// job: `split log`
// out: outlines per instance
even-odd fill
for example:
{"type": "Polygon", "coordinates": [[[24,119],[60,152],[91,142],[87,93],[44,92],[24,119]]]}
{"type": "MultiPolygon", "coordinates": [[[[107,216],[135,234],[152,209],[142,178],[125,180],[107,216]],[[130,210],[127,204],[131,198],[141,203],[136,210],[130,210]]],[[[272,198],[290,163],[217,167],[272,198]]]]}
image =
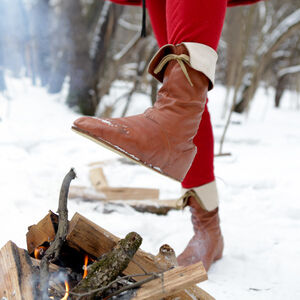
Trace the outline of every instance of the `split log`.
{"type": "MultiPolygon", "coordinates": [[[[121,239],[113,249],[112,251],[104,255],[97,261],[90,266],[88,270],[88,275],[74,288],[72,292],[79,293],[88,292],[91,290],[96,289],[103,286],[107,286],[110,282],[116,279],[118,275],[124,271],[128,265],[130,261],[142,243],[142,239],[137,233],[131,232],[123,239],[121,239]]],[[[97,293],[91,294],[84,297],[83,299],[94,299],[96,295],[98,296],[103,293],[99,292],[97,293]]]]}
{"type": "Polygon", "coordinates": [[[69,198],[82,198],[86,200],[93,201],[100,201],[123,200],[144,200],[153,199],[158,200],[159,196],[159,189],[143,188],[116,187],[103,187],[100,189],[94,190],[94,189],[82,186],[72,186],[70,189],[69,198]]]}
{"type": "MultiPolygon", "coordinates": [[[[69,231],[67,239],[69,246],[81,249],[85,252],[96,257],[98,257],[103,254],[110,251],[116,244],[119,239],[114,235],[94,223],[77,213],[76,213],[70,222],[69,231]]],[[[139,249],[136,253],[133,259],[123,273],[126,275],[139,274],[144,271],[149,272],[160,272],[165,270],[170,267],[172,267],[176,258],[174,258],[175,254],[171,247],[164,245],[161,247],[159,255],[155,256],[139,249]],[[167,251],[167,247],[168,247],[172,250],[167,251]]],[[[208,299],[213,299],[212,297],[204,298],[205,294],[209,295],[196,286],[179,293],[181,300],[208,299]]],[[[134,280],[139,281],[145,279],[145,277],[135,277],[134,280]]]]}
{"type": "MultiPolygon", "coordinates": [[[[82,250],[87,253],[93,256],[98,257],[112,250],[119,240],[119,238],[77,213],[76,213],[71,220],[69,224],[69,231],[66,240],[69,246],[79,250],[82,250]]],[[[160,271],[155,262],[154,256],[145,252],[139,249],[134,256],[134,261],[135,262],[131,261],[128,266],[123,273],[126,275],[139,274],[145,270],[148,272],[156,272],[160,271]]],[[[142,280],[146,278],[140,277],[142,278],[137,278],[137,280],[142,280]]]]}
{"type": "Polygon", "coordinates": [[[207,275],[204,267],[202,262],[201,262],[185,267],[177,267],[163,273],[163,278],[156,279],[145,284],[138,290],[132,300],[158,300],[166,297],[172,295],[170,299],[183,299],[181,298],[174,297],[174,294],[189,287],[192,285],[207,279],[207,275]]]}
{"type": "Polygon", "coordinates": [[[0,299],[13,299],[17,300],[22,299],[39,299],[38,295],[37,282],[38,277],[33,266],[30,258],[27,252],[23,249],[18,248],[13,242],[9,241],[0,251],[0,299]]]}
{"type": "MultiPolygon", "coordinates": [[[[215,300],[214,298],[202,289],[196,285],[185,288],[184,290],[177,293],[173,294],[165,299],[166,300],[178,299],[185,300],[215,300]]],[[[155,258],[157,263],[159,264],[159,267],[165,270],[178,266],[176,255],[174,251],[169,245],[165,244],[166,245],[161,246],[158,253],[155,258]]]]}
{"type": "Polygon", "coordinates": [[[27,247],[27,249],[30,255],[32,255],[34,251],[35,248],[45,244],[45,243],[49,243],[53,241],[54,240],[58,224],[58,216],[51,211],[49,211],[49,213],[40,221],[35,225],[30,226],[28,227],[28,231],[26,235],[27,247]]]}
{"type": "Polygon", "coordinates": [[[107,187],[108,185],[108,183],[106,177],[102,168],[100,167],[96,167],[98,168],[91,168],[89,172],[89,178],[93,186],[96,190],[98,190],[104,187],[107,187]]]}
{"type": "Polygon", "coordinates": [[[177,200],[158,200],[158,190],[153,189],[153,191],[150,189],[132,189],[132,191],[128,192],[129,187],[126,192],[125,188],[110,188],[111,195],[115,195],[114,197],[110,196],[108,197],[115,198],[115,199],[108,200],[104,190],[101,192],[96,191],[93,189],[81,186],[72,186],[70,189],[69,198],[72,199],[79,198],[86,201],[97,202],[99,201],[104,203],[104,208],[106,205],[110,205],[107,211],[112,212],[114,204],[116,207],[121,206],[128,205],[137,211],[141,212],[145,212],[152,213],[160,215],[165,215],[171,210],[178,209],[176,205],[177,200]],[[130,198],[130,200],[115,200],[116,199],[120,199],[130,198]],[[125,192],[130,196],[123,196],[125,192]],[[133,200],[138,197],[139,199],[133,200]],[[146,197],[143,200],[142,197],[146,197]],[[117,197],[116,195],[120,193],[117,197]],[[144,200],[148,198],[148,200],[144,200]]]}

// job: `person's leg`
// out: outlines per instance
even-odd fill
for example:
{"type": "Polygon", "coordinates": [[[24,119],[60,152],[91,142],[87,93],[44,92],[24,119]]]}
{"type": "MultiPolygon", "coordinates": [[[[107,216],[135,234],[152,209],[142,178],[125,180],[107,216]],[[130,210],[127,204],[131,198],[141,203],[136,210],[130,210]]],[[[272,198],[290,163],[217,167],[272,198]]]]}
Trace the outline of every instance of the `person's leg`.
{"type": "MultiPolygon", "coordinates": [[[[210,10],[205,16],[202,12],[200,18],[198,12],[192,9],[199,9],[198,0],[188,1],[182,1],[174,0],[174,4],[178,2],[180,11],[184,6],[191,6],[191,9],[186,9],[174,15],[174,23],[178,22],[178,18],[183,18],[180,22],[183,26],[180,30],[181,34],[172,34],[179,29],[172,25],[167,11],[167,24],[169,36],[178,36],[177,40],[168,40],[168,44],[161,48],[152,60],[148,72],[164,84],[159,91],[155,105],[143,114],[131,117],[104,120],[86,117],[76,120],[73,127],[75,131],[120,154],[128,157],[156,171],[180,181],[184,179],[192,163],[197,151],[193,141],[198,129],[205,106],[208,89],[213,87],[214,73],[217,55],[214,49],[201,42],[201,38],[195,39],[183,36],[188,32],[184,28],[186,24],[190,28],[190,19],[188,13],[198,14],[197,18],[192,17],[192,25],[210,31],[212,36],[221,31],[223,16],[220,12],[224,7],[220,5],[220,1],[213,0],[209,2],[214,4],[214,11],[210,10]],[[215,14],[222,20],[218,23],[210,24],[213,28],[206,28],[207,20],[211,17],[208,13],[215,14]],[[174,45],[177,41],[184,43],[174,45]],[[215,26],[220,27],[216,31],[215,26]]],[[[198,35],[200,30],[196,29],[194,34],[198,35]]],[[[204,5],[205,10],[210,6],[204,5]]],[[[159,14],[159,8],[155,14],[159,14]]]]}
{"type": "Polygon", "coordinates": [[[191,189],[195,187],[201,186],[215,180],[214,171],[214,143],[213,132],[209,112],[206,103],[206,106],[202,116],[202,118],[197,134],[194,139],[194,143],[197,147],[197,153],[194,160],[192,165],[189,170],[182,183],[182,187],[186,189],[191,189]]]}
{"type": "MultiPolygon", "coordinates": [[[[183,253],[178,258],[179,264],[186,265],[202,260],[207,270],[212,262],[218,259],[222,256],[223,246],[223,240],[219,226],[218,205],[218,197],[215,183],[214,168],[214,144],[212,127],[208,110],[206,105],[199,128],[193,142],[197,147],[197,153],[190,168],[183,181],[182,186],[187,192],[186,200],[191,209],[193,226],[195,234],[183,253]]],[[[192,50],[200,44],[203,44],[216,50],[220,38],[226,11],[227,1],[223,0],[215,0],[211,1],[199,0],[188,1],[172,0],[167,0],[166,12],[167,14],[167,25],[168,43],[172,44],[185,43],[191,43],[192,50]]]]}
{"type": "Polygon", "coordinates": [[[168,42],[167,32],[166,15],[166,0],[149,0],[147,1],[146,2],[147,8],[150,18],[153,31],[157,41],[159,47],[161,47],[167,44],[168,42]]]}
{"type": "Polygon", "coordinates": [[[167,16],[167,21],[168,43],[173,44],[178,44],[184,42],[191,42],[200,43],[210,47],[216,51],[222,30],[226,11],[227,0],[191,0],[187,1],[179,0],[167,0],[166,10],[167,16]]]}

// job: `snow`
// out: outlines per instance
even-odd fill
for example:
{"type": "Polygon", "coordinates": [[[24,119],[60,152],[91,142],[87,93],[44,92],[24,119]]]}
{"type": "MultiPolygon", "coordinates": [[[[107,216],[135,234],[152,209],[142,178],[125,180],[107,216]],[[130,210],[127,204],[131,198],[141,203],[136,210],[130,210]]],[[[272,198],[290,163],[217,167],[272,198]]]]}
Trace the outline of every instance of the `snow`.
{"type": "MultiPolygon", "coordinates": [[[[234,115],[224,146],[224,152],[231,152],[231,156],[216,158],[215,167],[220,196],[220,211],[225,242],[224,258],[212,266],[209,272],[209,280],[199,285],[218,300],[237,299],[250,300],[269,299],[300,299],[300,233],[300,194],[299,181],[300,159],[300,121],[295,94],[286,93],[282,102],[283,106],[280,110],[273,108],[273,91],[260,89],[247,116],[234,115]]],[[[70,131],[71,124],[79,115],[71,111],[64,103],[64,95],[49,95],[41,88],[31,86],[27,80],[7,78],[8,92],[5,96],[0,94],[0,192],[1,198],[0,223],[1,229],[0,248],[9,240],[13,240],[21,247],[26,247],[25,235],[28,226],[38,222],[50,209],[56,212],[61,181],[71,167],[75,167],[78,177],[72,184],[89,186],[88,173],[88,163],[105,160],[104,171],[111,186],[159,187],[162,200],[180,197],[180,187],[178,183],[140,166],[121,163],[115,154],[70,131]]],[[[172,211],[166,216],[139,213],[128,207],[122,207],[110,214],[104,214],[102,204],[69,201],[69,215],[71,216],[77,211],[106,229],[121,237],[132,231],[140,233],[144,237],[142,249],[156,254],[161,244],[169,243],[179,255],[192,235],[189,211],[172,211]]],[[[216,150],[225,121],[220,119],[225,92],[223,88],[217,86],[211,93],[210,107],[216,138],[216,150]]],[[[136,95],[132,101],[130,113],[134,112],[135,105],[148,105],[148,101],[143,95],[136,95]]]]}

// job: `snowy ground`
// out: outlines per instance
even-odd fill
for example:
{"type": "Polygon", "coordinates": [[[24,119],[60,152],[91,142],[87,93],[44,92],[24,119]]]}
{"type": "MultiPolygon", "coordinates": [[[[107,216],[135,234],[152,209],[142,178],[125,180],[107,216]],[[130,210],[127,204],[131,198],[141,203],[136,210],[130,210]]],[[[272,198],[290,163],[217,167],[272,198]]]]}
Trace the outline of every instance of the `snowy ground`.
{"type": "MultiPolygon", "coordinates": [[[[300,157],[300,111],[296,109],[295,95],[286,95],[281,110],[273,109],[272,92],[260,90],[248,116],[234,116],[234,123],[230,126],[224,152],[231,152],[232,156],[216,158],[215,167],[221,202],[220,210],[226,245],[223,259],[212,266],[209,272],[209,280],[199,285],[218,299],[244,299],[300,299],[300,189],[299,185],[300,157]]],[[[88,163],[101,160],[109,160],[104,169],[112,186],[124,186],[160,187],[162,198],[174,198],[180,194],[180,184],[138,166],[125,166],[118,162],[115,155],[73,133],[70,129],[72,121],[79,116],[67,108],[63,102],[63,96],[49,96],[43,89],[30,87],[27,80],[8,79],[9,92],[6,96],[0,95],[0,193],[1,197],[0,222],[1,233],[0,240],[0,248],[10,239],[22,247],[26,247],[25,236],[28,226],[40,220],[50,209],[56,211],[60,184],[70,167],[75,167],[78,177],[74,183],[89,185],[87,175],[88,163]]],[[[144,237],[142,248],[155,254],[163,243],[169,243],[179,255],[192,235],[189,210],[182,212],[170,212],[167,217],[139,213],[129,208],[123,208],[109,215],[102,213],[103,207],[95,204],[70,201],[69,206],[70,217],[77,211],[121,237],[130,231],[136,231],[144,237]]],[[[221,134],[224,121],[220,119],[224,90],[218,86],[210,95],[210,105],[216,138],[216,147],[221,134]]],[[[141,111],[148,105],[147,100],[140,96],[135,98],[132,108],[136,111],[141,111]]],[[[114,97],[122,90],[117,88],[112,96],[114,97]]]]}

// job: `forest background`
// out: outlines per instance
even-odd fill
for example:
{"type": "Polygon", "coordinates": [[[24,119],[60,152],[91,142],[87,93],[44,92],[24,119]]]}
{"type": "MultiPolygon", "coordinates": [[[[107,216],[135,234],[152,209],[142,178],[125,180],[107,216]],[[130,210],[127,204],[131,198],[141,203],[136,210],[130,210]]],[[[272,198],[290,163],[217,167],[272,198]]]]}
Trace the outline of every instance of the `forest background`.
{"type": "MultiPolygon", "coordinates": [[[[2,0],[0,4],[0,91],[6,91],[5,73],[15,77],[28,76],[33,84],[43,86],[50,93],[59,93],[66,83],[68,88],[67,103],[77,111],[87,115],[94,115],[108,117],[112,115],[121,99],[126,99],[126,104],[122,109],[122,116],[127,113],[133,94],[138,93],[148,94],[153,104],[158,86],[158,82],[147,74],[147,66],[157,47],[151,28],[149,20],[147,20],[147,38],[140,38],[142,12],[140,7],[128,7],[116,5],[108,1],[90,0],[2,0]],[[120,80],[127,82],[131,89],[125,88],[123,94],[108,104],[103,100],[120,80]]],[[[219,56],[216,81],[226,87],[223,116],[229,111],[246,112],[259,86],[274,87],[275,93],[274,105],[278,108],[285,89],[300,93],[300,0],[290,1],[273,0],[261,2],[251,6],[237,7],[228,9],[223,33],[218,50],[219,56]]],[[[296,97],[297,107],[300,108],[300,98],[296,97]]]]}

